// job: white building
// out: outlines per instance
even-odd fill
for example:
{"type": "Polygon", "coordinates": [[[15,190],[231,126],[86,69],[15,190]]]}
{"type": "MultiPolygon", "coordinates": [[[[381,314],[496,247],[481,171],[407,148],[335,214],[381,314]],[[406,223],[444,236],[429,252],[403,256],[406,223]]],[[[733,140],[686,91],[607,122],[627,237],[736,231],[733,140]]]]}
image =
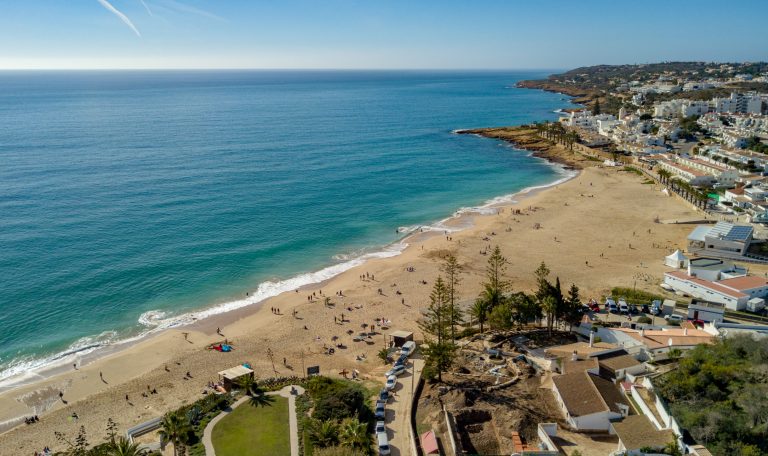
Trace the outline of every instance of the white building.
{"type": "Polygon", "coordinates": [[[717,98],[713,99],[714,108],[717,113],[737,113],[760,114],[762,111],[762,101],[759,95],[753,93],[747,94],[735,93],[731,93],[730,97],[726,98],[717,98]]]}
{"type": "Polygon", "coordinates": [[[732,262],[716,258],[696,257],[698,258],[692,258],[686,262],[685,268],[690,276],[694,276],[706,280],[714,281],[739,277],[746,276],[748,272],[746,268],[739,266],[732,262]]]}
{"type": "Polygon", "coordinates": [[[590,374],[586,370],[553,377],[553,389],[554,395],[568,422],[574,429],[581,430],[607,431],[610,427],[611,421],[616,420],[628,415],[629,406],[627,401],[612,382],[597,375],[590,374]]]}
{"type": "Polygon", "coordinates": [[[692,276],[682,271],[671,271],[664,274],[664,283],[678,291],[706,301],[724,305],[726,309],[735,310],[743,310],[747,308],[748,301],[754,298],[765,299],[768,295],[768,280],[755,276],[748,276],[732,278],[716,281],[711,281],[692,276]]]}
{"type": "Polygon", "coordinates": [[[752,241],[753,231],[752,226],[746,225],[737,225],[726,222],[718,222],[713,226],[699,226],[694,229],[688,237],[688,245],[690,251],[702,251],[705,255],[720,256],[723,254],[727,257],[734,257],[744,255],[752,241]]]}

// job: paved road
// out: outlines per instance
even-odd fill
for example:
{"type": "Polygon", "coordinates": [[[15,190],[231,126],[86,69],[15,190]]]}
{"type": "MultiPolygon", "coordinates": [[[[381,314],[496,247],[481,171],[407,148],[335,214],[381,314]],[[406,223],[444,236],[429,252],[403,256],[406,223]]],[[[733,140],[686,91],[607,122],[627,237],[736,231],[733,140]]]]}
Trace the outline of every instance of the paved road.
{"type": "Polygon", "coordinates": [[[386,409],[386,424],[392,456],[416,456],[411,454],[409,432],[411,407],[413,394],[419,381],[424,364],[423,359],[412,359],[413,366],[409,368],[405,374],[399,377],[397,386],[395,388],[395,397],[390,398],[389,402],[386,409]]]}
{"type": "MultiPolygon", "coordinates": [[[[288,398],[290,440],[291,456],[299,456],[298,429],[297,418],[295,404],[296,395],[300,395],[305,392],[304,388],[300,386],[293,386],[296,390],[296,394],[291,394],[291,386],[287,386],[278,391],[266,393],[268,395],[278,395],[288,398]]],[[[244,396],[237,401],[228,409],[218,415],[206,426],[203,436],[203,442],[206,452],[206,456],[215,456],[215,452],[211,439],[212,431],[215,425],[222,419],[243,403],[249,400],[250,396],[244,396]]]]}

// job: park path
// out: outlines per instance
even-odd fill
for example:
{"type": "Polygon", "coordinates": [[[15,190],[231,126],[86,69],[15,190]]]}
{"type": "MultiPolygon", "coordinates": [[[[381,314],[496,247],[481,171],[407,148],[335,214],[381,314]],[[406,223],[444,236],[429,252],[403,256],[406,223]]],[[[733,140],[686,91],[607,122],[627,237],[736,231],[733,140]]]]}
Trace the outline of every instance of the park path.
{"type": "MultiPolygon", "coordinates": [[[[287,386],[278,391],[266,393],[266,395],[277,395],[288,398],[290,440],[291,456],[299,456],[298,423],[295,404],[296,396],[305,393],[304,387],[294,385],[287,386]],[[290,393],[292,388],[296,390],[295,394],[290,393]]],[[[223,411],[218,415],[206,426],[203,436],[203,442],[206,456],[215,456],[215,450],[213,446],[211,437],[213,429],[218,422],[243,403],[249,400],[250,396],[244,396],[238,400],[229,408],[223,411]]]]}

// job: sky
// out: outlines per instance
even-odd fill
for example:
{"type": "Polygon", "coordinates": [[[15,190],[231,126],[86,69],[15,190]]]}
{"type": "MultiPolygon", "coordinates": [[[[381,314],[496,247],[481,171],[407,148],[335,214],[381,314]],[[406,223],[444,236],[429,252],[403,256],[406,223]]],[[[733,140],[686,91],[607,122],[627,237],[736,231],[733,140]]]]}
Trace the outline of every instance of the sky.
{"type": "Polygon", "coordinates": [[[643,63],[672,60],[743,61],[768,60],[768,0],[629,1],[565,0],[531,1],[499,0],[51,0],[0,0],[0,69],[290,68],[323,69],[562,69],[599,64],[643,63]]]}

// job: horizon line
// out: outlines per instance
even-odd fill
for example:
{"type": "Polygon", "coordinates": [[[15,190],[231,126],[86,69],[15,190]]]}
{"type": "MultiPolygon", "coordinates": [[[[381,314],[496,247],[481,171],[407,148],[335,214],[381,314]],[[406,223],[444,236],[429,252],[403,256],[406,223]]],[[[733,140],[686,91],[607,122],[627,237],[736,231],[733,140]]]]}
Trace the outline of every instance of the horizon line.
{"type": "Polygon", "coordinates": [[[0,68],[0,72],[33,71],[559,71],[565,68],[547,68],[521,67],[499,68],[452,68],[448,67],[432,68],[420,68],[416,67],[410,68],[367,68],[363,67],[357,68],[340,68],[324,67],[320,68],[304,67],[272,67],[268,68],[254,67],[146,67],[128,68],[130,67],[94,67],[72,68],[37,68],[33,67],[25,68],[0,68]]]}

